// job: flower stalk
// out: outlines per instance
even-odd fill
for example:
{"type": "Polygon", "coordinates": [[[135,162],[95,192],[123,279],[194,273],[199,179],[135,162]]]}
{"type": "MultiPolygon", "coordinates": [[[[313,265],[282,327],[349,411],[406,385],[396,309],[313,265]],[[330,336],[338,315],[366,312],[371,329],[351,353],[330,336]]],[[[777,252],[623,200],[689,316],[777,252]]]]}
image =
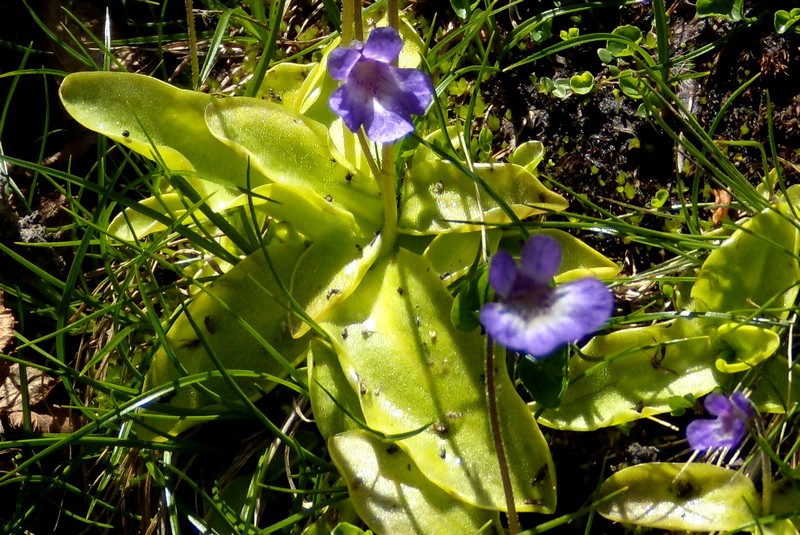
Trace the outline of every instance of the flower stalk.
{"type": "Polygon", "coordinates": [[[486,343],[485,376],[487,392],[487,401],[492,439],[498,462],[506,504],[506,510],[509,526],[510,535],[515,535],[520,532],[520,526],[515,504],[512,486],[501,431],[497,401],[495,373],[495,365],[494,342],[491,336],[486,336],[486,343]]]}

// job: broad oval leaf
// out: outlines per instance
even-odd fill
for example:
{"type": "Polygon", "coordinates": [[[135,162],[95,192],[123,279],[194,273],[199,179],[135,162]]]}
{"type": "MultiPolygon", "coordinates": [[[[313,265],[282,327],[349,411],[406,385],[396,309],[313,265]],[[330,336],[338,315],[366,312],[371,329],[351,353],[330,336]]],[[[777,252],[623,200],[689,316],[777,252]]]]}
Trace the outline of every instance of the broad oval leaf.
{"type": "Polygon", "coordinates": [[[590,276],[602,279],[610,279],[616,276],[620,271],[620,267],[615,263],[579,239],[564,231],[556,229],[544,229],[536,233],[546,234],[558,240],[562,248],[562,260],[555,278],[555,283],[562,283],[590,276]]]}
{"type": "Polygon", "coordinates": [[[690,394],[698,398],[713,390],[718,384],[714,362],[716,354],[700,322],[695,320],[678,319],[673,322],[622,330],[607,335],[594,337],[581,351],[587,358],[572,357],[569,367],[569,383],[558,408],[543,410],[538,422],[554,428],[586,431],[619,424],[670,411],[669,398],[690,394]]]}
{"type": "MultiPolygon", "coordinates": [[[[487,192],[481,192],[479,198],[475,183],[455,165],[442,160],[429,160],[413,164],[402,186],[399,225],[402,232],[413,234],[426,234],[478,230],[486,223],[508,224],[511,220],[487,192]]],[[[512,164],[475,164],[475,172],[479,178],[508,204],[519,219],[554,211],[564,210],[569,204],[563,197],[549,190],[532,174],[523,167],[512,164]]]]}
{"type": "Polygon", "coordinates": [[[509,163],[520,165],[535,176],[538,176],[537,168],[543,159],[545,154],[545,149],[543,143],[539,141],[528,141],[518,145],[508,158],[509,163]]]}
{"type": "Polygon", "coordinates": [[[693,310],[701,312],[752,312],[761,306],[780,309],[776,316],[785,317],[787,309],[793,306],[798,293],[797,282],[800,278],[800,266],[797,259],[798,247],[798,230],[781,204],[766,209],[748,220],[719,247],[712,252],[704,263],[691,292],[693,310]]]}
{"type": "MultiPolygon", "coordinates": [[[[473,232],[440,234],[435,237],[424,251],[423,255],[431,264],[440,278],[448,284],[458,279],[465,274],[475,262],[481,258],[480,253],[482,246],[482,240],[481,231],[473,232]]],[[[502,235],[502,230],[490,227],[486,232],[487,244],[489,251],[496,251],[502,235]]]]}
{"type": "Polygon", "coordinates": [[[345,480],[355,509],[370,528],[378,533],[394,534],[429,534],[476,533],[484,526],[497,520],[497,512],[481,509],[458,500],[430,481],[409,456],[395,444],[379,440],[376,436],[365,431],[356,430],[334,436],[328,442],[331,457],[345,480]]]}
{"type": "Polygon", "coordinates": [[[285,62],[276,65],[269,69],[265,75],[259,92],[261,96],[295,111],[299,111],[299,101],[302,95],[301,90],[303,84],[316,64],[300,64],[285,62]]]}
{"type": "Polygon", "coordinates": [[[751,480],[740,473],[714,465],[695,463],[647,463],[626,468],[613,475],[602,484],[599,492],[600,498],[619,492],[608,501],[601,504],[596,511],[611,520],[625,524],[680,531],[717,531],[734,530],[751,522],[760,515],[761,500],[751,480]]]}
{"type": "MultiPolygon", "coordinates": [[[[305,243],[298,237],[289,235],[283,243],[277,240],[264,250],[258,250],[240,262],[229,271],[204,287],[185,308],[166,333],[167,350],[162,346],[155,352],[143,386],[144,391],[175,381],[183,376],[217,370],[217,366],[209,354],[209,350],[226,370],[247,370],[274,377],[285,377],[305,351],[308,341],[292,339],[287,322],[289,304],[280,287],[286,286],[296,261],[305,248],[305,243]],[[264,255],[269,255],[272,261],[273,272],[264,255]]],[[[206,380],[201,385],[181,388],[167,402],[171,408],[193,410],[217,406],[205,390],[235,403],[236,395],[224,378],[217,377],[206,380]]],[[[164,419],[149,410],[138,414],[148,425],[166,433],[176,434],[194,425],[194,420],[164,419]]],[[[247,396],[254,400],[275,385],[272,380],[239,379],[237,383],[247,396]]],[[[151,436],[152,432],[142,427],[136,431],[140,438],[151,436]]]]}
{"type": "MultiPolygon", "coordinates": [[[[329,313],[352,294],[379,254],[382,242],[379,235],[371,241],[366,237],[343,233],[331,233],[326,238],[314,242],[297,261],[297,265],[292,277],[291,290],[294,299],[310,319],[316,322],[326,319],[329,313]]],[[[290,321],[293,336],[298,337],[302,336],[310,330],[310,325],[307,321],[292,315],[290,321]]]]}
{"type": "MultiPolygon", "coordinates": [[[[394,258],[384,259],[372,267],[355,292],[332,312],[329,319],[321,324],[334,342],[343,370],[354,391],[358,393],[368,427],[387,435],[399,435],[420,429],[424,430],[397,442],[428,478],[447,492],[478,507],[499,510],[505,509],[505,500],[489,425],[484,380],[484,337],[476,330],[465,332],[455,330],[449,318],[453,299],[430,265],[420,256],[401,249],[394,258]]],[[[551,511],[555,504],[555,480],[549,449],[532,415],[515,391],[506,371],[504,358],[497,356],[497,391],[502,431],[518,510],[524,511],[551,511]]]]}
{"type": "Polygon", "coordinates": [[[358,429],[364,420],[358,396],[351,387],[342,369],[335,351],[327,344],[321,340],[314,338],[309,345],[308,358],[309,396],[316,424],[323,438],[327,439],[337,434],[358,429]]]}
{"type": "MultiPolygon", "coordinates": [[[[108,227],[108,233],[117,239],[124,241],[134,241],[167,228],[167,223],[154,217],[151,212],[156,212],[164,216],[169,222],[177,221],[185,216],[188,208],[192,207],[186,196],[177,192],[171,191],[141,200],[136,206],[127,208],[113,219],[108,227]]],[[[244,199],[239,192],[208,182],[207,192],[212,189],[217,189],[208,205],[215,212],[221,212],[245,205],[249,202],[259,208],[267,201],[261,198],[244,199]]],[[[208,217],[196,208],[192,213],[191,219],[186,220],[185,224],[192,222],[202,224],[208,222],[208,217]]]]}
{"type": "Polygon", "coordinates": [[[168,169],[229,186],[246,187],[249,172],[250,185],[255,186],[269,181],[257,169],[248,169],[248,161],[212,135],[207,128],[204,117],[205,108],[217,99],[207,94],[179,89],[153,78],[138,74],[114,72],[83,72],[67,75],[60,88],[59,94],[67,112],[81,124],[151,159],[163,161],[168,169]]]}
{"type": "Polygon", "coordinates": [[[332,158],[327,145],[327,129],[322,125],[284,107],[256,99],[242,97],[216,100],[206,108],[206,117],[208,127],[212,134],[238,152],[257,169],[271,180],[283,184],[308,188],[335,206],[349,211],[362,220],[369,222],[375,231],[381,225],[383,208],[376,182],[366,177],[353,176],[332,158]]]}

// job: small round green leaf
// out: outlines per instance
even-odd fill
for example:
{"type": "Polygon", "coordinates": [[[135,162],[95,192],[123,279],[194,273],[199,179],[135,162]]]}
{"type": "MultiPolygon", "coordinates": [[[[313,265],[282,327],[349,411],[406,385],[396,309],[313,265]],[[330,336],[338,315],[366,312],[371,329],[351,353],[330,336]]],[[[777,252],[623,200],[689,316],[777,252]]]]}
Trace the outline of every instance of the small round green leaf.
{"type": "Polygon", "coordinates": [[[581,72],[583,73],[573,75],[569,80],[569,84],[570,88],[575,94],[582,95],[588,94],[594,88],[594,76],[588,71],[581,72]]]}

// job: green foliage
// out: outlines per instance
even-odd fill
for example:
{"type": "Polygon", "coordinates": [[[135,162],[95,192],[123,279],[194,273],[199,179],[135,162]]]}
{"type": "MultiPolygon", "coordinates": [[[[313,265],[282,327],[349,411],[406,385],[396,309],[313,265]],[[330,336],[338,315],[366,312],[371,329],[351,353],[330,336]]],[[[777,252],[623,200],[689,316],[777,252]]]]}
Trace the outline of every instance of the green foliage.
{"type": "Polygon", "coordinates": [[[614,521],[641,526],[671,530],[692,531],[738,530],[760,516],[761,500],[751,480],[740,473],[713,465],[694,463],[647,463],[641,465],[628,467],[615,474],[603,483],[599,491],[601,496],[613,496],[598,508],[599,513],[614,521]]]}
{"type": "Polygon", "coordinates": [[[573,93],[580,95],[588,94],[594,86],[594,77],[590,72],[586,71],[572,76],[569,81],[569,86],[573,93]]]}
{"type": "MultiPolygon", "coordinates": [[[[254,524],[263,495],[288,507],[266,532],[305,525],[304,533],[368,533],[358,519],[377,532],[452,533],[495,529],[506,506],[490,429],[483,368],[485,342],[476,313],[489,298],[487,260],[501,247],[518,254],[521,234],[543,232],[558,239],[565,253],[557,284],[589,275],[613,280],[621,267],[574,236],[615,236],[638,247],[657,247],[673,259],[620,280],[621,296],[645,283],[656,296],[635,300],[633,310],[612,322],[614,331],[540,361],[498,354],[497,381],[501,426],[517,509],[542,513],[554,511],[557,475],[539,421],[558,432],[630,425],[635,419],[690,413],[710,390],[747,388],[758,410],[795,417],[800,379],[787,342],[800,280],[795,187],[785,191],[778,165],[766,177],[763,197],[737,170],[688,111],[678,111],[681,149],[733,194],[739,214],[750,217],[708,235],[695,198],[679,183],[620,217],[565,187],[566,197],[552,191],[543,142],[527,141],[508,151],[486,92],[485,78],[508,68],[506,55],[524,53],[526,63],[594,41],[608,71],[538,79],[539,87],[557,98],[592,94],[596,84],[617,83],[616,98],[633,98],[665,133],[674,123],[661,118],[680,106],[672,74],[697,55],[671,57],[664,2],[655,2],[655,33],[624,25],[609,34],[587,34],[583,29],[599,2],[556,3],[555,9],[514,22],[515,29],[501,37],[493,18],[507,14],[450,0],[461,22],[422,40],[404,19],[402,66],[423,66],[435,74],[441,106],[419,122],[419,137],[399,142],[395,155],[360,143],[329,110],[326,99],[337,84],[326,74],[327,57],[339,40],[330,36],[311,46],[316,62],[296,57],[267,69],[271,58],[280,58],[276,36],[285,30],[280,2],[232,9],[205,2],[222,12],[200,78],[216,88],[210,75],[234,24],[251,50],[244,70],[253,75],[246,90],[256,98],[226,98],[182,90],[146,76],[113,72],[75,74],[64,78],[59,94],[72,117],[117,144],[111,151],[101,140],[96,176],[78,177],[36,164],[6,160],[58,185],[68,200],[75,260],[63,281],[3,245],[0,251],[37,276],[35,296],[5,285],[0,288],[19,298],[27,325],[53,319],[56,331],[34,340],[17,335],[24,364],[58,376],[71,405],[81,410],[86,424],[72,434],[4,439],[4,447],[25,452],[1,480],[4,485],[36,485],[34,469],[66,449],[78,455],[45,483],[70,495],[82,494],[66,482],[90,473],[97,459],[111,459],[95,490],[82,497],[90,510],[110,511],[107,524],[88,513],[81,520],[93,528],[116,529],[118,506],[101,496],[118,493],[117,474],[128,477],[122,458],[146,465],[147,476],[163,489],[165,517],[174,530],[187,518],[199,529],[220,533],[265,531],[254,524]],[[186,433],[200,422],[235,418],[275,439],[237,474],[185,474],[186,458],[209,445],[202,432],[186,433]],[[108,332],[109,342],[82,367],[73,363],[66,337],[84,331],[108,332]],[[376,185],[374,163],[397,179],[397,240],[387,230],[385,193],[376,185]],[[296,431],[305,398],[309,400],[317,429],[296,431]],[[642,223],[644,214],[655,216],[667,232],[642,223]],[[275,488],[284,471],[291,474],[292,488],[275,488]],[[99,291],[84,270],[107,277],[99,291]],[[669,300],[679,312],[651,311],[669,300]],[[101,199],[87,208],[80,204],[86,193],[101,199]],[[553,21],[559,17],[563,31],[553,40],[553,21]],[[285,467],[275,466],[277,452],[288,460],[285,467]],[[162,282],[165,270],[180,282],[162,282]],[[484,115],[478,126],[465,120],[484,115]],[[257,64],[254,41],[263,52],[257,64]]],[[[538,526],[540,532],[596,511],[614,522],[672,530],[752,529],[759,516],[790,531],[798,497],[792,445],[770,448],[776,432],[758,428],[756,450],[782,472],[779,483],[762,482],[763,496],[743,474],[703,464],[644,464],[619,471],[602,485],[594,504],[538,526]]],[[[697,15],[742,20],[743,1],[697,1],[697,15]]],[[[24,495],[4,529],[14,533],[37,512],[24,495]]],[[[798,8],[774,12],[777,33],[797,32],[798,8]]],[[[619,192],[630,201],[638,194],[628,175],[619,175],[619,192]]],[[[296,40],[316,40],[322,27],[311,25],[296,40]]],[[[328,18],[338,25],[338,7],[326,0],[328,18]]],[[[31,432],[32,409],[25,405],[26,432],[31,432]]]]}
{"type": "MultiPolygon", "coordinates": [[[[624,42],[613,40],[607,41],[606,49],[612,56],[617,58],[631,56],[637,53],[636,50],[624,42]]],[[[612,34],[619,36],[630,42],[637,44],[642,40],[642,32],[638,27],[630,25],[616,27],[612,32],[612,34]]]]}
{"type": "MultiPolygon", "coordinates": [[[[503,492],[493,453],[483,380],[483,339],[478,331],[459,331],[449,322],[453,299],[424,259],[401,248],[395,256],[379,263],[369,272],[351,298],[344,302],[322,326],[333,341],[345,375],[358,395],[368,426],[388,436],[422,430],[397,443],[428,478],[449,493],[468,503],[484,508],[501,509],[504,503],[503,492]]],[[[515,468],[512,478],[517,508],[522,511],[547,511],[553,507],[555,499],[552,466],[548,449],[533,417],[516,394],[503,367],[498,370],[498,388],[500,419],[509,461],[515,468]],[[549,474],[534,486],[530,483],[542,468],[549,474]]]]}
{"type": "Polygon", "coordinates": [[[454,11],[459,18],[464,19],[468,18],[472,10],[469,0],[450,0],[450,3],[454,11]]]}
{"type": "Polygon", "coordinates": [[[539,360],[528,357],[522,357],[517,367],[518,378],[537,404],[544,408],[555,408],[559,406],[561,398],[567,387],[568,363],[568,352],[565,348],[548,358],[539,360]]]}
{"type": "Polygon", "coordinates": [[[710,17],[712,16],[724,18],[733,22],[740,21],[743,15],[743,8],[744,0],[697,0],[696,7],[698,17],[710,17]]]}
{"type": "Polygon", "coordinates": [[[332,437],[329,443],[331,455],[348,486],[353,503],[361,518],[378,533],[449,534],[457,525],[459,530],[475,533],[483,526],[496,521],[497,513],[469,505],[457,499],[432,482],[427,476],[397,444],[386,442],[364,431],[352,431],[332,437]]]}
{"type": "Polygon", "coordinates": [[[800,29],[794,25],[800,22],[800,8],[792,8],[791,11],[781,10],[777,10],[774,15],[774,27],[779,35],[791,30],[796,33],[800,32],[800,29]]]}
{"type": "Polygon", "coordinates": [[[726,381],[720,372],[733,373],[744,371],[773,356],[779,345],[779,336],[767,327],[722,321],[723,319],[757,310],[759,315],[766,315],[772,308],[780,318],[797,296],[798,289],[794,281],[798,280],[798,229],[784,216],[785,205],[777,205],[758,214],[748,221],[709,256],[703,265],[691,292],[692,300],[689,309],[694,312],[725,314],[676,319],[648,326],[625,329],[595,338],[582,348],[579,357],[571,359],[569,367],[569,384],[558,407],[543,407],[540,422],[560,429],[589,430],[625,423],[672,410],[675,396],[701,397],[726,381]]]}

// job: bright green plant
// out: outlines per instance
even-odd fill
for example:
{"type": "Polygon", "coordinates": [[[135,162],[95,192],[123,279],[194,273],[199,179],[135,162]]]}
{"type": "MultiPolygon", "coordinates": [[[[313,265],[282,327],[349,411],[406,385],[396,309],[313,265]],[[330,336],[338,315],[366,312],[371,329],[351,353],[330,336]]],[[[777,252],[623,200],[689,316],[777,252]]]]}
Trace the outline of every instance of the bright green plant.
{"type": "MultiPolygon", "coordinates": [[[[586,431],[685,410],[706,393],[746,385],[759,412],[791,413],[797,401],[796,376],[782,351],[800,276],[794,190],[777,193],[778,176],[764,196],[742,185],[736,196],[752,217],[710,236],[676,236],[643,228],[598,209],[605,219],[566,213],[567,201],[539,180],[545,147],[537,141],[519,144],[504,163],[487,161],[495,141],[488,127],[470,140],[471,117],[480,110],[480,75],[456,127],[434,112],[416,122],[419,134],[383,145],[366,141],[332,113],[328,101],[338,84],[327,73],[336,42],[329,43],[315,63],[282,63],[266,71],[268,53],[249,97],[221,98],[178,89],[145,76],[117,73],[81,73],[65,78],[60,95],[69,112],[81,123],[113,140],[131,162],[128,149],[153,161],[151,195],[139,202],[113,194],[123,208],[109,224],[91,222],[115,240],[114,251],[164,263],[181,257],[186,286],[155,294],[156,305],[145,307],[156,334],[152,349],[137,350],[129,367],[143,366],[134,388],[112,390],[106,397],[124,393],[127,401],[83,428],[77,439],[123,417],[119,441],[169,450],[191,426],[210,419],[252,416],[303,457],[299,471],[337,474],[313,479],[313,490],[326,496],[292,517],[296,522],[314,515],[306,533],[364,533],[352,525],[359,517],[376,532],[469,532],[497,529],[499,511],[554,512],[557,476],[540,422],[556,429],[586,431]],[[688,276],[660,280],[679,312],[649,316],[638,311],[614,323],[614,331],[540,360],[498,351],[496,362],[497,409],[493,415],[486,393],[486,340],[479,330],[477,312],[490,297],[486,260],[501,248],[519,254],[521,233],[545,234],[557,240],[565,256],[554,281],[559,284],[591,275],[612,280],[620,267],[565,231],[539,228],[541,217],[560,212],[548,225],[614,233],[666,245],[688,276]],[[254,404],[258,398],[283,391],[307,396],[330,457],[323,460],[303,448],[296,437],[276,427],[254,404]],[[173,254],[175,235],[188,239],[191,250],[173,254]],[[534,400],[527,407],[515,390],[516,377],[534,400]],[[498,449],[504,450],[509,486],[497,461],[498,449]],[[491,434],[495,416],[504,447],[491,434]]],[[[587,507],[616,522],[667,529],[750,529],[762,516],[789,514],[797,497],[788,466],[783,480],[757,491],[742,473],[699,464],[645,464],[616,473],[599,488],[597,503],[587,507]]],[[[600,36],[566,31],[557,47],[602,40],[601,59],[614,66],[621,91],[636,99],[657,92],[671,106],[665,55],[649,57],[653,46],[636,27],[624,27],[600,36]]],[[[192,522],[224,534],[250,524],[265,475],[257,471],[225,485],[214,483],[210,514],[192,522]]],[[[438,66],[444,79],[460,79],[459,61],[494,14],[453,0],[458,16],[469,22],[438,66]]],[[[546,41],[553,17],[590,8],[588,4],[561,8],[535,17],[514,29],[502,48],[513,48],[524,35],[546,41]]],[[[403,39],[399,67],[417,67],[433,57],[408,23],[395,20],[403,39]]],[[[586,71],[560,81],[542,80],[557,97],[591,93],[595,78],[586,71]]],[[[249,20],[254,35],[267,40],[281,3],[249,20]]],[[[160,482],[180,473],[167,452],[162,462],[147,465],[160,482]]],[[[450,94],[467,97],[471,87],[462,77],[450,94]]],[[[716,175],[734,182],[739,176],[721,166],[716,175]]],[[[664,189],[653,198],[652,208],[665,208],[664,189]]],[[[344,40],[355,14],[343,13],[344,40]]],[[[791,12],[780,27],[792,29],[791,12]]],[[[53,441],[48,452],[69,443],[53,441]]],[[[69,302],[59,312],[76,312],[69,302]]],[[[495,69],[486,61],[481,74],[495,69]]]]}
{"type": "MultiPolygon", "coordinates": [[[[218,242],[226,253],[213,260],[225,272],[208,283],[197,281],[192,298],[176,307],[155,350],[142,388],[149,393],[188,377],[207,377],[174,392],[134,417],[139,438],[170,438],[202,420],[203,414],[236,413],[278,385],[310,392],[315,413],[335,415],[339,422],[321,425],[360,516],[378,527],[387,521],[373,506],[381,501],[379,494],[362,495],[354,479],[377,462],[387,483],[410,485],[422,497],[399,505],[415,515],[420,501],[433,511],[443,506],[460,512],[455,521],[481,525],[505,507],[505,492],[498,475],[482,380],[483,352],[479,331],[455,329],[449,317],[454,302],[442,279],[458,280],[481,252],[480,229],[487,224],[508,224],[567,205],[560,196],[546,189],[535,176],[533,156],[518,155],[518,164],[477,164],[469,171],[442,153],[459,138],[433,131],[407,161],[395,217],[384,200],[391,193],[380,182],[394,173],[391,154],[365,143],[318,107],[334,89],[325,73],[327,54],[317,66],[282,66],[265,74],[265,88],[282,91],[281,102],[243,97],[223,99],[177,89],[139,74],[85,73],[68,76],[60,93],[67,110],[82,124],[155,161],[175,184],[186,184],[196,195],[194,201],[174,185],[159,193],[120,215],[109,228],[122,240],[142,240],[166,230],[179,220],[209,238],[221,230],[228,236],[218,242]],[[432,235],[441,240],[472,237],[460,253],[443,263],[433,248],[421,255],[432,235]],[[411,476],[386,464],[405,465],[406,456],[421,472],[411,476]],[[399,449],[396,460],[382,457],[380,439],[399,449]],[[295,367],[307,360],[311,376],[302,376],[295,367]],[[401,368],[405,381],[384,380],[401,368]],[[336,393],[338,411],[330,407],[328,393],[336,393]],[[214,212],[197,212],[198,203],[208,205],[214,212]],[[364,427],[351,431],[350,416],[364,427]],[[392,227],[409,238],[400,243],[392,227]]],[[[499,412],[518,511],[551,511],[555,505],[555,479],[548,447],[534,419],[501,369],[497,379],[501,395],[499,412]]],[[[417,42],[408,36],[401,62],[418,62],[417,42]]]]}
{"type": "Polygon", "coordinates": [[[774,24],[777,34],[783,34],[790,30],[796,33],[799,31],[797,26],[795,26],[800,20],[800,8],[793,8],[789,11],[783,10],[777,10],[774,15],[774,24]]]}

